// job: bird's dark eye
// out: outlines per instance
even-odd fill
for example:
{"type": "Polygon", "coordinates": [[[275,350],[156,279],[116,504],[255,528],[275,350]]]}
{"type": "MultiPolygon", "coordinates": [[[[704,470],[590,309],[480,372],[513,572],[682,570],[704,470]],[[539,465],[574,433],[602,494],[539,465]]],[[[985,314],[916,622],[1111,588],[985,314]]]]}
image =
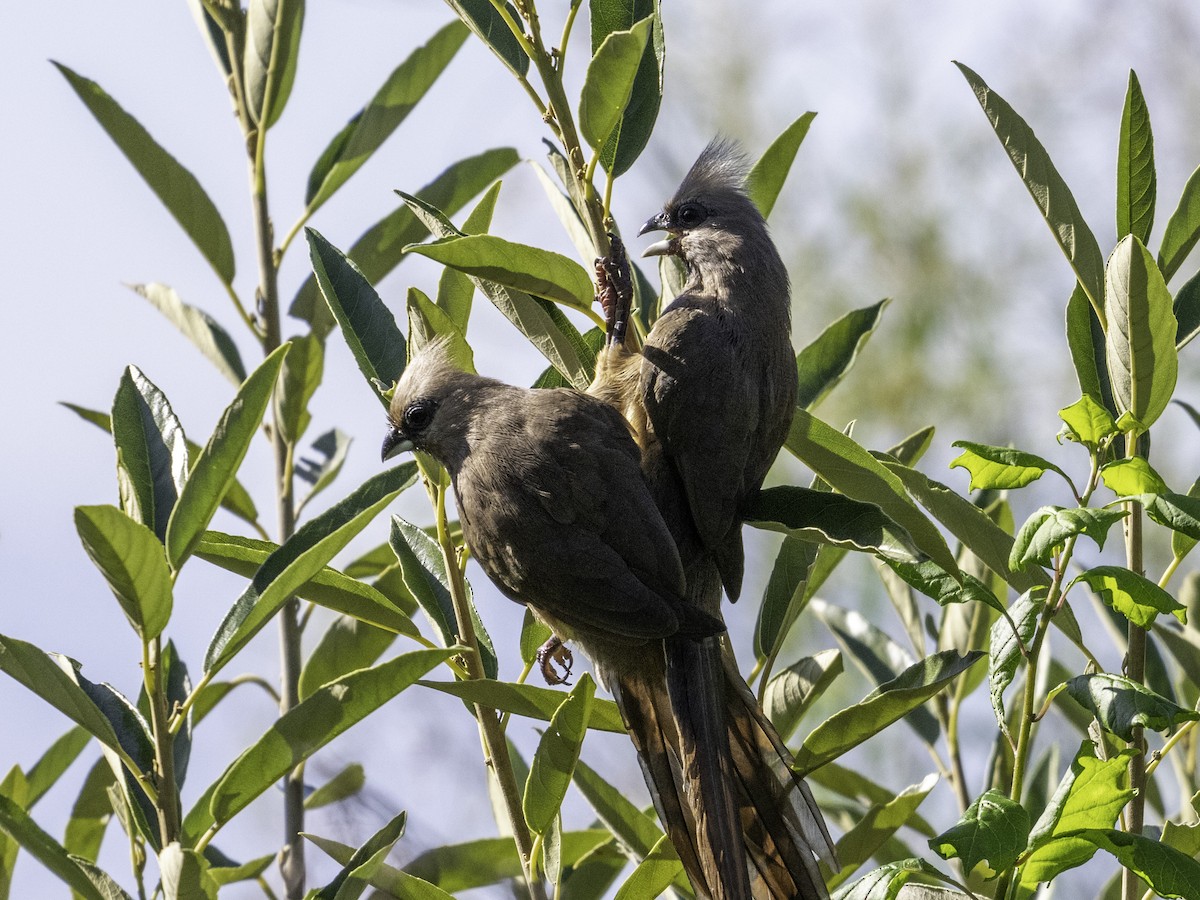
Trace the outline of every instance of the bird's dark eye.
{"type": "Polygon", "coordinates": [[[431,422],[437,407],[436,401],[428,400],[418,400],[408,406],[403,415],[403,425],[409,433],[419,432],[425,429],[431,422]]]}
{"type": "Polygon", "coordinates": [[[707,217],[707,210],[697,202],[688,202],[681,205],[676,212],[676,219],[680,226],[687,228],[692,228],[697,226],[703,222],[707,217]]]}

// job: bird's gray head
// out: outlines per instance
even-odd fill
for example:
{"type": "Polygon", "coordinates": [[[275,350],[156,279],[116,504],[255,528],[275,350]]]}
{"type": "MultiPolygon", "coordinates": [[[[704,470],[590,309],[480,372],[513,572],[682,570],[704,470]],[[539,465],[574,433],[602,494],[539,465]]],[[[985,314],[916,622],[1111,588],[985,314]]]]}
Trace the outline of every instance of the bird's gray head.
{"type": "Polygon", "coordinates": [[[746,242],[766,234],[765,220],[746,192],[747,164],[739,148],[729,141],[717,137],[704,149],[672,198],[658,214],[645,223],[639,234],[660,230],[668,232],[668,237],[646,249],[643,255],[678,255],[691,265],[697,266],[732,258],[746,242]]]}
{"type": "Polygon", "coordinates": [[[444,463],[455,436],[465,427],[463,395],[481,377],[461,371],[453,362],[447,341],[434,341],[414,356],[402,374],[391,401],[388,416],[389,427],[382,446],[382,460],[387,460],[403,452],[416,449],[428,452],[444,463]]]}

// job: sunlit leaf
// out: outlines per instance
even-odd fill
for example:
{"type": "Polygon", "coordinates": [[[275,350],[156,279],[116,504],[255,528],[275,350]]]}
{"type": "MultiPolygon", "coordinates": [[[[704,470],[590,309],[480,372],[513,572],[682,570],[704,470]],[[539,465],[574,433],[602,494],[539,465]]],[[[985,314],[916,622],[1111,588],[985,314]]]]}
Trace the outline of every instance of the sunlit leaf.
{"type": "Polygon", "coordinates": [[[249,0],[246,12],[246,34],[243,70],[245,82],[246,103],[251,120],[260,128],[269,128],[277,121],[286,105],[295,78],[305,5],[304,0],[249,0]]]}
{"type": "Polygon", "coordinates": [[[1128,515],[1127,511],[1088,507],[1076,508],[1065,508],[1054,506],[1045,506],[1036,511],[1026,521],[1016,535],[1008,563],[1012,569],[1023,569],[1031,563],[1046,566],[1050,564],[1053,556],[1068,538],[1080,534],[1087,534],[1102,549],[1111,526],[1128,515]]]}
{"type": "Polygon", "coordinates": [[[304,807],[307,811],[339,802],[359,793],[365,784],[365,771],[362,765],[357,762],[348,765],[319,787],[315,789],[305,797],[304,807]]]}
{"type": "Polygon", "coordinates": [[[1126,568],[1118,566],[1098,566],[1083,572],[1070,583],[1083,582],[1089,585],[1105,602],[1141,628],[1149,628],[1160,613],[1175,615],[1181,622],[1186,623],[1186,611],[1184,606],[1176,601],[1170,594],[1146,578],[1126,568]]]}
{"type": "Polygon", "coordinates": [[[615,31],[608,34],[594,53],[587,70],[579,104],[579,124],[583,137],[593,149],[600,150],[608,140],[620,121],[632,94],[635,78],[640,68],[654,19],[648,16],[624,31],[615,31]]]}
{"type": "Polygon", "coordinates": [[[588,726],[595,688],[595,684],[589,673],[584,673],[551,717],[548,727],[543,733],[531,763],[523,797],[522,808],[526,821],[535,833],[546,833],[558,813],[572,776],[588,726]]]}
{"type": "MultiPolygon", "coordinates": [[[[806,112],[794,121],[776,138],[753,166],[747,176],[747,191],[764,218],[768,218],[781,191],[800,146],[807,134],[816,113],[806,112]]],[[[885,300],[869,309],[881,308],[885,300]]],[[[797,405],[808,407],[813,404],[801,403],[797,405]]]]}
{"type": "MultiPolygon", "coordinates": [[[[61,845],[38,825],[22,808],[7,797],[0,795],[0,827],[51,872],[66,883],[77,894],[89,900],[117,900],[111,894],[107,896],[93,883],[79,863],[75,861],[61,845]]],[[[128,900],[128,895],[122,891],[117,897],[128,900]]]]}
{"type": "Polygon", "coordinates": [[[849,312],[830,325],[815,339],[798,353],[796,359],[799,381],[796,405],[810,411],[837,385],[857,360],[858,355],[878,326],[884,309],[890,300],[886,298],[870,306],[849,312]]]}
{"type": "Polygon", "coordinates": [[[763,708],[782,739],[788,740],[811,705],[843,671],[842,653],[835,649],[827,649],[800,660],[776,674],[768,683],[763,696],[763,708]]]}
{"type": "Polygon", "coordinates": [[[1050,470],[1066,476],[1058,466],[1034,454],[1012,448],[998,447],[960,440],[953,442],[952,446],[963,449],[964,453],[950,462],[950,467],[962,467],[971,474],[969,490],[1009,490],[1023,487],[1039,479],[1045,471],[1050,470]]]}
{"type": "Polygon", "coordinates": [[[227,378],[235,385],[240,386],[247,376],[238,348],[227,330],[200,308],[185,303],[173,289],[166,285],[157,283],[130,285],[131,289],[149,302],[157,309],[227,378]]]}
{"type": "Polygon", "coordinates": [[[658,0],[593,0],[589,5],[591,20],[591,50],[594,55],[607,36],[615,31],[628,31],[638,22],[653,15],[650,34],[633,81],[631,92],[620,119],[599,154],[600,164],[615,178],[627,171],[645,148],[655,124],[662,99],[665,56],[665,42],[658,0]]]}
{"type": "Polygon", "coordinates": [[[1029,814],[1017,803],[996,790],[987,790],[971,804],[958,823],[929,842],[931,848],[945,859],[961,859],[964,871],[970,873],[979,864],[985,862],[994,874],[1011,868],[1026,845],[1031,826],[1029,814]]]}
{"type": "Polygon", "coordinates": [[[1136,74],[1131,69],[1122,117],[1119,139],[1117,174],[1117,238],[1133,235],[1144,244],[1148,241],[1153,222],[1156,197],[1156,175],[1154,157],[1153,137],[1149,114],[1136,74]]]}
{"type": "Polygon", "coordinates": [[[503,15],[491,0],[446,0],[463,22],[470,28],[513,74],[523,77],[529,68],[530,59],[520,45],[506,21],[520,23],[520,15],[511,3],[505,2],[503,15]]]}
{"type": "Polygon", "coordinates": [[[1177,272],[1200,238],[1200,167],[1189,176],[1177,206],[1164,229],[1158,257],[1158,264],[1164,279],[1169,282],[1177,272]]]}
{"type": "Polygon", "coordinates": [[[115,507],[108,505],[76,507],[75,524],[88,555],[104,576],[130,623],[145,641],[152,640],[162,632],[170,618],[172,607],[172,581],[163,546],[150,530],[115,507]]]}
{"type": "MultiPolygon", "coordinates": [[[[565,691],[531,685],[485,679],[473,679],[464,681],[443,682],[421,681],[422,686],[435,689],[486,708],[548,722],[567,696],[565,691]]],[[[588,728],[622,734],[626,731],[614,702],[603,698],[592,698],[588,728]]]]}
{"type": "Polygon", "coordinates": [[[1132,741],[1134,727],[1142,727],[1165,733],[1179,722],[1200,720],[1200,712],[1183,708],[1154,693],[1142,685],[1123,676],[1105,673],[1076,676],[1065,683],[1066,690],[1077,702],[1091,711],[1105,729],[1128,741],[1132,741]]]}

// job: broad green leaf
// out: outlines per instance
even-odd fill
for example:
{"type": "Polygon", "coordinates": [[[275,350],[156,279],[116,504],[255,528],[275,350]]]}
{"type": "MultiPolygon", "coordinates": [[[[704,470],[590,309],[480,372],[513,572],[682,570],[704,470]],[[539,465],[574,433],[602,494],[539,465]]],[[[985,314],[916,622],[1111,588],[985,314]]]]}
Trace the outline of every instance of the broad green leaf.
{"type": "Polygon", "coordinates": [[[374,96],[331,141],[315,164],[309,176],[305,199],[306,214],[311,215],[361,167],[401,123],[432,86],[466,39],[467,31],[460,22],[450,22],[395,69],[374,96]]]}
{"type": "Polygon", "coordinates": [[[310,501],[333,482],[341,471],[353,439],[350,436],[335,428],[323,434],[311,443],[309,448],[319,454],[319,459],[302,455],[294,460],[294,473],[296,477],[310,485],[308,492],[303,495],[297,508],[298,515],[310,501]]]}
{"type": "Polygon", "coordinates": [[[204,671],[211,677],[230,660],[289,599],[325,568],[326,564],[385,507],[403,490],[416,482],[416,464],[411,462],[387,470],[373,477],[341,501],[300,527],[295,534],[264,561],[251,583],[227,614],[213,638],[206,653],[204,671]]]}
{"type": "Polygon", "coordinates": [[[509,26],[509,21],[519,28],[520,15],[510,2],[503,3],[504,13],[500,12],[491,0],[446,0],[459,17],[484,43],[515,76],[524,77],[530,65],[530,60],[509,26]]]}
{"type": "Polygon", "coordinates": [[[1073,404],[1059,411],[1059,415],[1065,424],[1068,437],[1094,449],[1119,433],[1114,417],[1097,399],[1086,393],[1073,404]]]}
{"type": "Polygon", "coordinates": [[[101,756],[89,770],[74,802],[65,828],[63,846],[73,856],[94,862],[97,858],[106,828],[113,814],[112,806],[107,793],[110,786],[115,786],[115,775],[107,760],[101,756]]]}
{"type": "Polygon", "coordinates": [[[778,673],[768,682],[763,697],[763,708],[783,741],[787,741],[794,732],[800,720],[814,702],[843,671],[842,653],[835,649],[827,649],[802,659],[778,673]]]}
{"type": "Polygon", "coordinates": [[[1047,469],[1067,477],[1058,466],[1034,454],[1011,448],[998,447],[960,440],[953,442],[952,446],[963,449],[964,453],[950,462],[950,468],[962,467],[971,474],[969,490],[1009,490],[1023,487],[1037,480],[1047,469]]]}
{"type": "MultiPolygon", "coordinates": [[[[79,865],[55,839],[45,832],[29,815],[26,811],[6,796],[0,795],[0,828],[14,839],[52,873],[62,880],[78,895],[91,900],[115,900],[112,896],[106,897],[79,865]]],[[[119,896],[127,900],[129,896],[122,892],[119,896]]]]}
{"type": "Polygon", "coordinates": [[[285,344],[274,351],[248,378],[223,413],[205,447],[193,466],[166,528],[167,558],[173,569],[178,570],[199,541],[229,488],[233,483],[251,442],[261,426],[283,362],[290,345],[285,344]]]}
{"type": "Polygon", "coordinates": [[[914,563],[889,559],[885,561],[905,582],[933,599],[941,606],[958,603],[981,603],[1000,612],[1004,612],[1004,605],[981,580],[965,572],[960,574],[961,580],[956,580],[930,560],[914,563]]]}
{"type": "Polygon", "coordinates": [[[1080,284],[1076,282],[1066,305],[1065,320],[1067,342],[1078,383],[1083,394],[1091,396],[1108,408],[1114,408],[1109,374],[1105,362],[1105,332],[1096,311],[1080,284]]]}
{"type": "Polygon", "coordinates": [[[97,84],[56,61],[56,66],[92,114],[191,239],[225,285],[231,284],[235,274],[234,256],[228,231],[218,211],[195,177],[153,139],[148,132],[97,84]]]}
{"type": "Polygon", "coordinates": [[[512,242],[490,235],[469,235],[442,239],[433,243],[412,245],[409,251],[428,257],[477,278],[488,280],[513,289],[561,303],[579,309],[591,307],[594,291],[593,283],[585,270],[576,262],[555,252],[512,242]]]}
{"type": "Polygon", "coordinates": [[[1069,694],[1081,705],[1090,710],[1105,729],[1127,741],[1132,741],[1134,727],[1142,727],[1161,732],[1169,731],[1177,722],[1200,720],[1200,713],[1179,706],[1154,693],[1140,684],[1122,676],[1107,673],[1077,676],[1067,681],[1064,686],[1069,694]]]}
{"type": "MultiPolygon", "coordinates": [[[[298,590],[299,596],[321,606],[395,633],[416,637],[420,633],[405,610],[398,607],[390,598],[374,587],[335,569],[324,567],[298,590]]],[[[248,578],[253,578],[280,546],[271,542],[207,531],[195,551],[200,558],[248,578]]]]}
{"type": "Polygon", "coordinates": [[[805,585],[817,553],[817,545],[789,533],[784,539],[777,555],[763,596],[755,626],[754,645],[756,658],[773,661],[790,630],[804,608],[806,597],[805,585]]]}
{"type": "Polygon", "coordinates": [[[1178,368],[1176,341],[1178,324],[1172,309],[1171,296],[1153,258],[1136,237],[1125,237],[1110,256],[1106,277],[1105,307],[1109,326],[1106,332],[1106,364],[1112,379],[1113,396],[1119,413],[1129,413],[1144,429],[1150,427],[1167,405],[1175,388],[1178,368]]]}
{"type": "Polygon", "coordinates": [[[1170,217],[1164,230],[1158,257],[1158,265],[1164,279],[1169,282],[1177,272],[1200,238],[1200,167],[1188,177],[1177,207],[1170,217]]]}
{"type": "Polygon", "coordinates": [[[323,746],[387,702],[461,648],[439,649],[409,652],[372,668],[353,672],[323,687],[279,718],[265,734],[245,751],[225,770],[209,800],[209,811],[215,824],[226,822],[272,785],[323,746]]]}
{"type": "Polygon", "coordinates": [[[961,859],[964,872],[970,873],[981,863],[986,863],[993,874],[1010,869],[1025,848],[1031,826],[1029,814],[1021,806],[998,791],[989,790],[973,801],[957,824],[929,841],[930,848],[945,859],[961,859]]]}
{"type": "MultiPolygon", "coordinates": [[[[346,255],[355,264],[370,283],[378,283],[405,258],[404,248],[425,238],[430,232],[405,204],[383,218],[357,239],[346,255]]],[[[519,161],[516,150],[500,147],[452,164],[434,180],[417,191],[416,196],[450,213],[456,212],[465,202],[519,161]]],[[[314,277],[309,275],[290,304],[289,313],[310,323],[314,334],[324,338],[337,323],[323,299],[314,277]]]]}
{"type": "Polygon", "coordinates": [[[982,657],[982,653],[975,650],[963,655],[949,649],[935,654],[908,668],[896,678],[879,686],[858,703],[835,714],[813,730],[795,756],[794,769],[802,775],[837,757],[876,734],[937,694],[982,657]]]}
{"type": "MultiPolygon", "coordinates": [[[[362,880],[361,876],[370,877],[379,866],[403,834],[406,823],[407,813],[402,811],[375,833],[344,862],[341,870],[332,881],[316,893],[312,900],[341,900],[345,895],[343,886],[353,879],[362,880]],[[378,861],[373,867],[368,864],[377,857],[378,861]],[[370,868],[366,873],[362,871],[364,867],[370,868]]],[[[361,888],[349,895],[355,899],[362,894],[361,888]]]]}
{"type": "Polygon", "coordinates": [[[882,557],[909,561],[920,558],[921,552],[907,532],[887,515],[874,503],[857,500],[842,494],[790,485],[782,485],[763,490],[755,497],[745,515],[746,520],[757,527],[780,531],[846,548],[874,552],[882,557]]]}
{"type": "Polygon", "coordinates": [[[614,896],[614,900],[641,900],[658,896],[668,889],[683,872],[682,863],[668,837],[664,834],[639,863],[614,896]]]}
{"type": "Polygon", "coordinates": [[[252,122],[261,129],[268,129],[278,120],[287,102],[295,77],[305,7],[304,0],[249,0],[246,12],[246,33],[243,69],[248,110],[252,122]]]}
{"type": "Polygon", "coordinates": [[[166,285],[157,283],[130,285],[131,289],[150,303],[165,317],[227,378],[234,384],[240,386],[247,376],[237,345],[226,329],[200,308],[185,303],[173,289],[166,285]]]}
{"type": "MultiPolygon", "coordinates": [[[[531,685],[499,681],[488,678],[448,682],[420,681],[421,686],[435,689],[486,708],[548,722],[567,696],[565,691],[531,685]]],[[[621,734],[626,732],[615,703],[609,700],[592,698],[588,728],[621,734]]]]}
{"type": "Polygon", "coordinates": [[[1053,165],[1048,154],[1024,119],[1019,115],[972,70],[956,61],[1022,180],[1029,191],[1069,262],[1102,324],[1107,325],[1104,306],[1104,261],[1097,241],[1084,220],[1068,187],[1053,165]]]}
{"type": "Polygon", "coordinates": [[[1122,117],[1119,138],[1117,173],[1117,238],[1133,235],[1144,244],[1148,241],[1153,224],[1156,196],[1156,177],[1152,129],[1149,114],[1136,74],[1131,69],[1122,117]]]}
{"type": "Polygon", "coordinates": [[[445,343],[449,357],[457,367],[464,371],[475,373],[473,351],[461,330],[444,311],[417,288],[409,287],[406,304],[409,324],[409,339],[415,353],[440,337],[445,343]]]}
{"type": "MultiPolygon", "coordinates": [[[[816,113],[811,111],[805,113],[795,120],[776,138],[753,166],[747,176],[747,191],[764,218],[768,218],[781,191],[800,146],[807,134],[816,113]]],[[[866,309],[880,310],[887,300],[866,309]]],[[[798,405],[810,408],[814,402],[806,404],[800,401],[798,405]]],[[[841,321],[857,314],[851,313],[841,321]]],[[[805,396],[802,389],[800,397],[805,396]]],[[[862,313],[868,310],[861,310],[857,313],[862,313]]]]}
{"type": "Polygon", "coordinates": [[[1062,837],[1066,839],[1078,838],[1088,841],[1113,855],[1124,867],[1133,871],[1149,885],[1155,893],[1162,897],[1189,900],[1195,896],[1196,887],[1200,882],[1200,862],[1153,838],[1111,829],[1085,829],[1066,833],[1062,837]]]}
{"type": "Polygon", "coordinates": [[[586,671],[552,715],[548,727],[543,733],[531,763],[523,795],[522,809],[526,821],[534,832],[544,834],[558,815],[587,731],[596,683],[586,671]]]}
{"type": "MultiPolygon", "coordinates": [[[[640,21],[652,16],[649,36],[634,78],[630,95],[620,119],[599,154],[600,165],[614,178],[626,173],[644,149],[654,128],[663,93],[665,46],[659,0],[595,0],[589,4],[591,19],[591,50],[594,55],[607,36],[618,31],[627,31],[640,21]]],[[[589,251],[583,258],[588,258],[594,251],[589,251]]]]}
{"type": "Polygon", "coordinates": [[[923,801],[938,782],[937,774],[930,774],[917,784],[911,785],[883,802],[875,802],[836,843],[836,857],[842,867],[827,880],[827,886],[832,889],[838,886],[880,850],[899,828],[907,824],[923,801]]]}
{"type": "Polygon", "coordinates": [[[112,505],[76,507],[75,524],[86,551],[108,583],[130,623],[145,642],[159,635],[168,623],[172,608],[172,581],[163,546],[150,530],[112,505]]]}
{"type": "Polygon", "coordinates": [[[1171,529],[1177,534],[1195,540],[1200,540],[1200,498],[1169,492],[1159,494],[1145,495],[1133,498],[1143,503],[1147,515],[1152,521],[1171,529]]]}
{"type": "Polygon", "coordinates": [[[322,294],[339,325],[360,370],[386,408],[388,402],[382,392],[396,383],[405,367],[407,356],[406,342],[391,312],[384,304],[361,270],[339,250],[312,228],[306,228],[313,270],[322,294]]]}
{"type": "Polygon", "coordinates": [[[1064,542],[1074,535],[1085,534],[1093,539],[1102,550],[1110,527],[1128,515],[1128,511],[1086,507],[1080,508],[1065,508],[1054,506],[1043,506],[1030,516],[1016,535],[1009,560],[1009,566],[1014,569],[1024,569],[1031,563],[1046,566],[1050,565],[1053,555],[1060,550],[1064,542]]]}
{"type": "Polygon", "coordinates": [[[110,425],[117,451],[118,485],[122,509],[131,517],[149,527],[160,541],[165,538],[170,517],[188,478],[188,454],[183,429],[164,394],[134,366],[129,366],[123,374],[113,404],[110,425]]]}
{"type": "Polygon", "coordinates": [[[163,891],[165,900],[217,900],[218,886],[209,873],[209,864],[202,854],[190,848],[184,848],[177,842],[172,842],[159,853],[158,862],[163,891]]]}
{"type": "Polygon", "coordinates": [[[989,692],[998,727],[1007,734],[1007,717],[1004,702],[1004,692],[1011,683],[1034,637],[1039,618],[1044,608],[1048,590],[1040,586],[1023,594],[1011,605],[1008,617],[997,620],[992,626],[989,647],[989,692]]]}
{"type": "Polygon", "coordinates": [[[373,665],[395,639],[396,633],[367,624],[349,615],[340,615],[331,622],[304,664],[299,681],[299,697],[303,699],[325,684],[353,671],[373,665]]]}
{"type": "Polygon", "coordinates": [[[878,326],[884,309],[890,300],[886,298],[870,306],[849,312],[827,327],[820,335],[797,354],[796,361],[799,378],[799,386],[796,406],[810,411],[839,383],[855,362],[862,348],[878,326]]]}
{"type": "Polygon", "coordinates": [[[629,30],[609,33],[594,53],[588,67],[579,103],[579,126],[584,138],[594,150],[601,150],[620,121],[630,100],[636,76],[641,65],[654,19],[648,17],[633,25],[629,30]]]}
{"type": "Polygon", "coordinates": [[[291,348],[283,364],[278,389],[273,396],[275,415],[274,421],[286,441],[291,444],[297,443],[306,430],[311,420],[309,402],[322,380],[324,369],[324,345],[316,335],[311,333],[292,338],[288,343],[291,348]]]}
{"type": "Polygon", "coordinates": [[[1200,270],[1178,290],[1173,303],[1173,309],[1177,322],[1176,343],[1178,349],[1191,342],[1200,331],[1200,270]]]}
{"type": "Polygon", "coordinates": [[[359,793],[365,784],[365,771],[360,763],[352,763],[345,767],[324,784],[314,790],[305,797],[304,806],[306,810],[315,809],[344,800],[359,793]]]}
{"type": "Polygon", "coordinates": [[[948,572],[956,575],[958,567],[942,536],[933,524],[916,506],[908,496],[901,481],[852,439],[801,409],[796,409],[786,447],[836,490],[854,499],[878,505],[886,515],[907,531],[916,546],[948,572]]]}
{"type": "Polygon", "coordinates": [[[899,461],[903,466],[912,467],[922,458],[931,445],[935,432],[935,426],[928,426],[913,433],[888,450],[887,455],[899,461]]]}
{"type": "Polygon", "coordinates": [[[1171,595],[1150,580],[1126,568],[1118,566],[1097,566],[1086,571],[1072,580],[1068,587],[1078,582],[1085,582],[1109,605],[1141,628],[1149,628],[1160,613],[1175,615],[1181,622],[1186,624],[1186,611],[1184,606],[1176,601],[1171,595]]]}

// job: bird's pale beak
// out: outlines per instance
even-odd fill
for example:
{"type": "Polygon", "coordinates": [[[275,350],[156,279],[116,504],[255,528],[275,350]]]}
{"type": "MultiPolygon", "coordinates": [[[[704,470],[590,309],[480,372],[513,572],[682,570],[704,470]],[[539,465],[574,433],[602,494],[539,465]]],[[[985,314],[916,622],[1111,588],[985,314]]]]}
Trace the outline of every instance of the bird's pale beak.
{"type": "MultiPolygon", "coordinates": [[[[652,231],[669,230],[669,221],[666,212],[660,212],[646,222],[638,232],[640,236],[652,231]]],[[[674,237],[669,234],[668,237],[649,246],[642,253],[643,257],[667,255],[673,253],[672,244],[674,237]]]]}
{"type": "Polygon", "coordinates": [[[413,443],[398,429],[394,427],[389,429],[383,442],[381,454],[381,460],[385,462],[390,459],[402,453],[413,449],[413,443]]]}

